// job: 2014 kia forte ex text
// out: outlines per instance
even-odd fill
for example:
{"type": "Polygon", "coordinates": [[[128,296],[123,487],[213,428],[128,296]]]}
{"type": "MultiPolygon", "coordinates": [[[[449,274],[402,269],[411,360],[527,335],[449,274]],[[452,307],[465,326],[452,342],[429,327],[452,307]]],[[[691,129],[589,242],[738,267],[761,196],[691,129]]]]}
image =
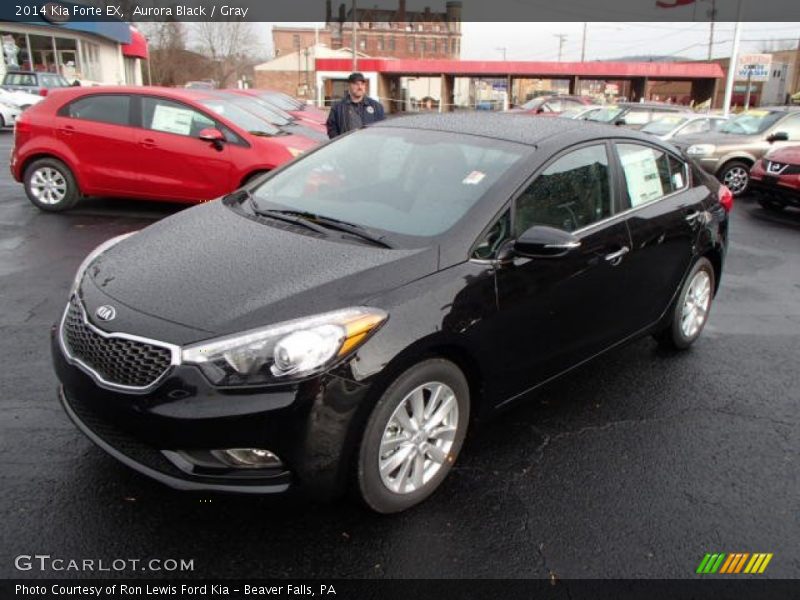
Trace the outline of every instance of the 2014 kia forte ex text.
{"type": "Polygon", "coordinates": [[[672,147],[643,134],[606,125],[509,115],[462,114],[400,117],[348,134],[218,200],[181,212],[136,233],[109,240],[87,257],[78,272],[63,316],[53,330],[53,351],[63,406],[74,423],[98,446],[132,468],[177,489],[262,494],[300,489],[316,497],[331,497],[351,486],[374,511],[399,512],[427,498],[446,478],[461,450],[470,422],[523,397],[527,391],[622,343],[649,334],[677,349],[688,348],[701,333],[719,283],[727,244],[731,193],[672,147]]]}

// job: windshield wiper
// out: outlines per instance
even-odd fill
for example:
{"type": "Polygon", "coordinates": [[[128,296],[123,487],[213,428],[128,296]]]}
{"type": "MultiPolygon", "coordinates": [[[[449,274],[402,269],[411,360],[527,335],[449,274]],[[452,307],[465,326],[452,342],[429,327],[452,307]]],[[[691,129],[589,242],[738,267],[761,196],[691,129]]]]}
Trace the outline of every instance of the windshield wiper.
{"type": "Polygon", "coordinates": [[[318,223],[328,228],[345,232],[363,239],[385,248],[391,248],[390,244],[384,241],[384,236],[378,236],[373,234],[362,226],[332,218],[319,215],[315,215],[310,213],[301,213],[309,218],[313,218],[318,223]]]}
{"type": "Polygon", "coordinates": [[[303,216],[295,211],[291,211],[267,209],[260,208],[257,204],[253,196],[248,191],[248,197],[252,210],[258,215],[290,223],[301,226],[316,232],[328,235],[326,229],[303,216]]]}

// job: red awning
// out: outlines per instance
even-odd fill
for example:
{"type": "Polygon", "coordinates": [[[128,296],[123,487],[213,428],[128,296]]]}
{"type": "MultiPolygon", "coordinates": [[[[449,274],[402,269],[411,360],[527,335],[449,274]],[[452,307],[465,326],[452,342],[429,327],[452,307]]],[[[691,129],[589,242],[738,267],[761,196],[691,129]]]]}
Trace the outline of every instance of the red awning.
{"type": "Polygon", "coordinates": [[[124,56],[137,58],[148,59],[148,44],[144,35],[135,28],[136,27],[130,26],[131,39],[130,43],[122,45],[122,52],[124,56]]]}

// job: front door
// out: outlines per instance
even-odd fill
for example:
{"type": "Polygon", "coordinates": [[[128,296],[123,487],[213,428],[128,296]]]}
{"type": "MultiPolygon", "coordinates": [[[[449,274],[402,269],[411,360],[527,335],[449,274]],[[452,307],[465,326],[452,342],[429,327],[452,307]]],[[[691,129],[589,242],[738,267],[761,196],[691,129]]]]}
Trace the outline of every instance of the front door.
{"type": "Polygon", "coordinates": [[[188,105],[157,97],[141,96],[141,117],[143,127],[137,130],[138,155],[141,166],[140,195],[153,198],[198,201],[211,200],[236,188],[238,184],[232,181],[233,167],[231,163],[230,150],[225,143],[219,147],[210,142],[199,139],[198,134],[205,128],[220,128],[214,119],[188,105]]]}
{"type": "Polygon", "coordinates": [[[515,201],[513,230],[516,237],[533,225],[546,225],[571,232],[580,242],[580,246],[557,257],[528,259],[517,258],[497,270],[498,306],[497,325],[504,341],[498,349],[496,368],[505,374],[501,379],[501,394],[508,399],[605,349],[620,339],[626,317],[627,258],[632,246],[624,218],[614,216],[612,176],[606,143],[600,142],[569,150],[550,163],[515,201]]]}

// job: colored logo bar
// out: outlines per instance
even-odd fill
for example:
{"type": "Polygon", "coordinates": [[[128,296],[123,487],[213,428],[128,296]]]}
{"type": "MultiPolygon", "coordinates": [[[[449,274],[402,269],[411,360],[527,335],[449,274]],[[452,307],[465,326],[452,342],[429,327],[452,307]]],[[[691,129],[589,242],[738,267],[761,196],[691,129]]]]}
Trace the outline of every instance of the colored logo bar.
{"type": "Polygon", "coordinates": [[[723,574],[763,574],[767,566],[773,557],[773,553],[718,553],[710,554],[704,556],[696,571],[697,574],[714,574],[718,573],[723,574]]]}

